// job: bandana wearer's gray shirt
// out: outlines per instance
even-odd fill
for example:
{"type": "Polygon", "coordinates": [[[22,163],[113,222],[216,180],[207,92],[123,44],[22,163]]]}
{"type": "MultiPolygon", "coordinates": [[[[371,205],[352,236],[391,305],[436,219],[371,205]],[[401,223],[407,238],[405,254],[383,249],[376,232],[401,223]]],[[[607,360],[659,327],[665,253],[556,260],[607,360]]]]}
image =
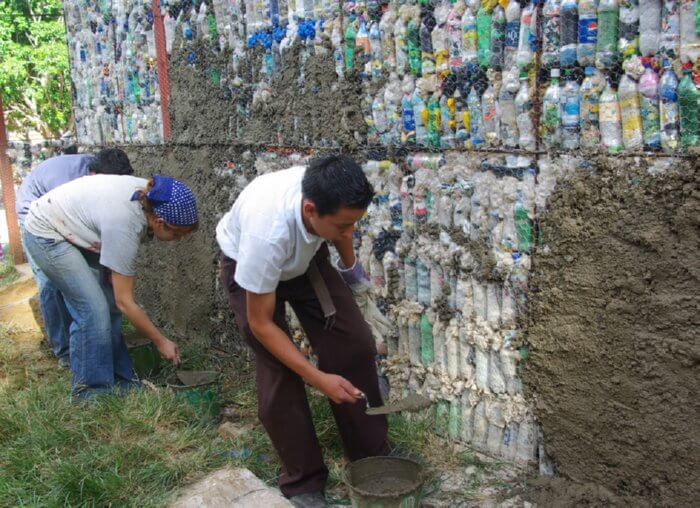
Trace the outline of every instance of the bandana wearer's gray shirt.
{"type": "Polygon", "coordinates": [[[120,274],[130,276],[135,275],[135,259],[147,225],[145,214],[139,201],[131,201],[131,197],[138,190],[146,189],[147,179],[123,175],[94,175],[74,180],[52,190],[32,203],[25,221],[26,230],[37,237],[67,241],[83,249],[100,253],[100,264],[120,274]]]}

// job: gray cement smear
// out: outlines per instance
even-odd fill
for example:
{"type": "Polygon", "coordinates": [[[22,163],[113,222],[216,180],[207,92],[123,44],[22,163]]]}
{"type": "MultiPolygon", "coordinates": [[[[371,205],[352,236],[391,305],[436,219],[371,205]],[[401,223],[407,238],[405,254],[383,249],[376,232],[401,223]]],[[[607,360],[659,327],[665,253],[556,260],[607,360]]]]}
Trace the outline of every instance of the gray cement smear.
{"type": "Polygon", "coordinates": [[[262,59],[262,50],[248,50],[240,75],[244,84],[237,86],[229,86],[230,80],[217,81],[220,76],[230,76],[233,72],[227,65],[231,55],[230,50],[215,53],[207,44],[200,43],[184,46],[176,39],[170,72],[171,96],[170,108],[172,141],[182,143],[241,143],[267,145],[306,146],[335,146],[354,151],[365,135],[367,129],[362,112],[362,88],[356,75],[339,82],[334,70],[334,63],[330,46],[323,52],[310,54],[303,65],[305,80],[299,80],[302,62],[300,43],[296,43],[280,57],[279,66],[266,93],[258,93],[264,100],[253,100],[256,90],[249,83],[257,83],[262,59]],[[217,69],[219,74],[212,74],[211,69],[217,69]],[[195,62],[189,63],[192,54],[195,62]]]}
{"type": "Polygon", "coordinates": [[[700,351],[697,339],[700,265],[699,253],[700,199],[698,162],[674,161],[666,172],[650,174],[641,160],[601,158],[593,162],[594,172],[577,172],[550,198],[547,212],[541,218],[543,245],[534,256],[530,298],[529,335],[532,356],[525,369],[526,396],[536,399],[537,414],[543,428],[547,453],[554,459],[558,472],[578,481],[596,483],[624,497],[634,506],[641,497],[654,505],[695,506],[700,498],[698,471],[698,382],[700,351]]]}

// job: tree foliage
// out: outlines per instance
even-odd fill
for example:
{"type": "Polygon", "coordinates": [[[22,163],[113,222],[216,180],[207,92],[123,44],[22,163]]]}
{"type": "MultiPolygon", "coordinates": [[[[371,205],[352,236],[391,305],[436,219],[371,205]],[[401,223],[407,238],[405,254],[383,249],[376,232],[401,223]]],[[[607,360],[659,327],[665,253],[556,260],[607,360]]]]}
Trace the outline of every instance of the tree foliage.
{"type": "Polygon", "coordinates": [[[56,138],[68,129],[71,121],[71,84],[69,72],[69,61],[65,38],[65,27],[63,19],[61,0],[0,0],[0,85],[9,131],[26,132],[33,129],[39,132],[46,138],[56,138]]]}

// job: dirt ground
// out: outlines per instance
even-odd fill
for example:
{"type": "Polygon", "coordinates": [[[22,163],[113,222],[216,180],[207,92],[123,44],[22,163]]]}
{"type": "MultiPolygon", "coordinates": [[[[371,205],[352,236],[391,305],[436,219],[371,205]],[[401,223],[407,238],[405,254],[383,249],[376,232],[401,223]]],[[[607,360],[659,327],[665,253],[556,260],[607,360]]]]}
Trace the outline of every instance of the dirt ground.
{"type": "MultiPolygon", "coordinates": [[[[542,245],[534,256],[529,335],[532,355],[524,375],[526,394],[536,400],[537,415],[543,426],[545,448],[561,474],[583,482],[592,482],[620,495],[620,503],[674,506],[696,506],[700,498],[700,482],[698,476],[698,367],[700,351],[697,341],[700,264],[698,259],[700,215],[700,174],[697,161],[676,161],[665,171],[658,173],[632,159],[594,161],[594,171],[577,173],[553,195],[541,220],[542,245]]],[[[558,492],[558,485],[542,485],[539,492],[558,492]]]]}

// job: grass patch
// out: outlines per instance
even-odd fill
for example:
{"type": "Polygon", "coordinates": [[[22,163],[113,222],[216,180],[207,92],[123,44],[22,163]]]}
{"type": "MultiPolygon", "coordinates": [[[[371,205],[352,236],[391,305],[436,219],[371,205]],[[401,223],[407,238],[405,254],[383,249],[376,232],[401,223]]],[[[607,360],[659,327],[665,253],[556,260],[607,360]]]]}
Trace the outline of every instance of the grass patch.
{"type": "Polygon", "coordinates": [[[16,268],[11,256],[6,255],[4,259],[0,261],[0,288],[6,286],[10,284],[18,279],[20,275],[16,268]]]}
{"type": "Polygon", "coordinates": [[[69,373],[55,369],[54,362],[39,351],[18,349],[5,330],[0,330],[0,468],[0,506],[32,505],[37,506],[159,506],[168,502],[177,487],[190,482],[225,463],[227,444],[216,436],[215,428],[201,425],[196,410],[166,390],[145,391],[124,397],[106,396],[82,407],[69,402],[69,373]]]}

